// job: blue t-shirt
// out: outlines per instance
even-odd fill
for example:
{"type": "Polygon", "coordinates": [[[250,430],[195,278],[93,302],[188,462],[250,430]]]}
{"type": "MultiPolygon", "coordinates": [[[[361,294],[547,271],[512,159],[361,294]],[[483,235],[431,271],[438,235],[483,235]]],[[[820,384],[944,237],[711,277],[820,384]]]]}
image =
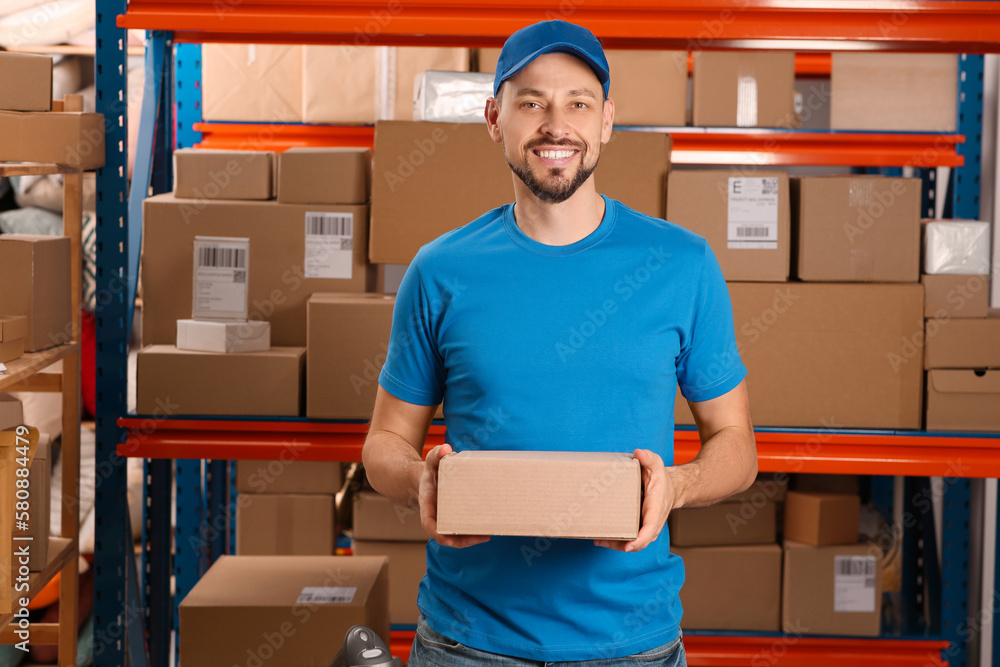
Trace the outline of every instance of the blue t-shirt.
{"type": "MultiPolygon", "coordinates": [[[[673,463],[673,411],[677,385],[688,400],[705,401],[735,389],[747,372],[737,352],[729,294],[717,262],[705,239],[673,224],[634,211],[607,197],[605,215],[595,232],[569,246],[548,246],[530,239],[515,223],[512,204],[500,207],[424,246],[409,267],[397,295],[389,350],[379,383],[394,396],[417,405],[436,405],[443,399],[448,442],[454,449],[604,451],[630,452],[639,447],[657,452],[669,466],[673,463]]],[[[642,551],[627,554],[595,546],[591,540],[495,537],[485,544],[459,549],[427,543],[427,574],[420,585],[418,605],[433,630],[476,649],[541,661],[573,661],[626,656],[665,644],[677,636],[682,611],[678,595],[685,575],[681,558],[670,553],[666,526],[657,541],[642,551]]]]}

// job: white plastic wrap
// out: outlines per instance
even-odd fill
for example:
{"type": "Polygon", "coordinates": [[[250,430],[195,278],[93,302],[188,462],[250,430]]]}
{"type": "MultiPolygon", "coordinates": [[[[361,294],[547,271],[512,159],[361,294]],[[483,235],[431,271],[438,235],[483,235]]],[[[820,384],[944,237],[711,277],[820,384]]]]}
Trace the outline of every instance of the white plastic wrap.
{"type": "Polygon", "coordinates": [[[924,274],[979,275],[989,274],[990,252],[990,223],[980,221],[949,220],[927,222],[924,226],[924,274]]]}
{"type": "Polygon", "coordinates": [[[459,123],[485,123],[484,111],[486,101],[492,94],[494,74],[487,73],[438,71],[429,70],[417,75],[415,79],[414,92],[414,120],[459,123]]]}

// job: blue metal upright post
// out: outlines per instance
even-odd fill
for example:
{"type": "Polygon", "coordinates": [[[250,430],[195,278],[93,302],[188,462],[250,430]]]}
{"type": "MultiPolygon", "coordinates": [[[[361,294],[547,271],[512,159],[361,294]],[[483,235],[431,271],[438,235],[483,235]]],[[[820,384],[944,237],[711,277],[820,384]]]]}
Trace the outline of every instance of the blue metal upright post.
{"type": "Polygon", "coordinates": [[[193,125],[202,120],[201,57],[202,48],[200,44],[176,44],[175,49],[175,86],[174,90],[176,107],[176,148],[190,148],[201,141],[201,133],[193,129],[193,125]]]}
{"type": "Polygon", "coordinates": [[[965,159],[965,165],[954,169],[951,185],[951,216],[960,219],[978,219],[980,214],[980,201],[982,144],[982,132],[984,55],[960,54],[959,62],[958,132],[966,137],[966,141],[957,146],[957,150],[965,159]]]}
{"type": "Polygon", "coordinates": [[[941,556],[941,637],[951,642],[951,646],[945,652],[950,667],[967,667],[968,642],[972,633],[970,611],[968,607],[969,593],[969,546],[971,487],[971,479],[946,478],[943,505],[943,515],[941,556]]]}

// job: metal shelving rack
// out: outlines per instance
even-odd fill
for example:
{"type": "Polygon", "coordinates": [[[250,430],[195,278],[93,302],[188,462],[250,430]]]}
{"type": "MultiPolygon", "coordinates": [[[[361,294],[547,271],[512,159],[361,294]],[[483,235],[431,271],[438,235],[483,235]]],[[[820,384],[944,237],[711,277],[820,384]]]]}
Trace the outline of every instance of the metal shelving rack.
{"type": "MultiPolygon", "coordinates": [[[[144,108],[134,192],[160,191],[169,180],[169,129],[175,130],[177,146],[236,147],[248,137],[272,137],[260,147],[281,149],[293,145],[372,145],[372,128],[200,123],[200,42],[359,43],[388,45],[499,46],[512,31],[536,19],[565,18],[587,25],[611,48],[773,48],[797,50],[797,71],[817,75],[829,71],[828,51],[857,49],[970,53],[1000,52],[1000,6],[981,0],[716,0],[708,3],[689,0],[596,0],[547,3],[542,0],[442,0],[401,3],[378,0],[215,0],[98,0],[97,109],[109,117],[107,165],[99,174],[98,288],[113,296],[98,312],[98,469],[109,462],[97,493],[97,666],[123,667],[128,650],[134,665],[145,664],[144,641],[148,639],[149,663],[167,665],[172,604],[170,597],[170,482],[177,483],[177,528],[172,566],[179,600],[224,546],[224,525],[231,514],[223,499],[228,459],[271,459],[291,440],[301,445],[300,459],[359,461],[363,424],[283,420],[172,419],[125,416],[125,369],[140,224],[138,207],[129,215],[124,160],[125,28],[151,30],[146,59],[150,104],[144,108]],[[131,548],[124,508],[125,469],[121,463],[128,455],[147,458],[146,602],[137,613],[126,565],[131,548]],[[170,85],[170,45],[175,44],[176,87],[170,85]]],[[[968,588],[970,477],[1000,477],[1000,437],[988,435],[762,429],[758,436],[761,470],[908,475],[908,489],[923,491],[929,475],[946,476],[940,598],[930,601],[941,631],[927,636],[869,639],[696,634],[686,640],[691,665],[748,665],[781,651],[780,665],[965,665],[968,588]]],[[[982,56],[962,56],[959,132],[953,135],[709,130],[674,127],[674,163],[955,167],[949,207],[953,216],[977,218],[982,99],[982,56]]],[[[677,431],[678,461],[694,456],[698,444],[693,431],[677,431]]],[[[393,647],[405,651],[412,634],[394,632],[393,647]]],[[[441,442],[444,429],[434,426],[427,444],[441,442]]],[[[884,485],[878,491],[883,505],[890,503],[884,485]]],[[[918,592],[912,588],[903,593],[914,602],[918,592]]]]}

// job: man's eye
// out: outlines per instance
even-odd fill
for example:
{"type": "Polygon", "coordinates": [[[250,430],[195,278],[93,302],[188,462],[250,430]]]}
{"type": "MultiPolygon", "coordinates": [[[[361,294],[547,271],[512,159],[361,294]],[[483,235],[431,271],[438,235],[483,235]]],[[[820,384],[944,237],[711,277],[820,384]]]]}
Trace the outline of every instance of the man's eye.
{"type": "Polygon", "coordinates": [[[522,104],[523,107],[530,108],[539,108],[538,104],[534,102],[526,102],[522,104]]]}
{"type": "Polygon", "coordinates": [[[572,104],[572,108],[583,109],[588,107],[587,103],[583,102],[576,102],[572,104]]]}

